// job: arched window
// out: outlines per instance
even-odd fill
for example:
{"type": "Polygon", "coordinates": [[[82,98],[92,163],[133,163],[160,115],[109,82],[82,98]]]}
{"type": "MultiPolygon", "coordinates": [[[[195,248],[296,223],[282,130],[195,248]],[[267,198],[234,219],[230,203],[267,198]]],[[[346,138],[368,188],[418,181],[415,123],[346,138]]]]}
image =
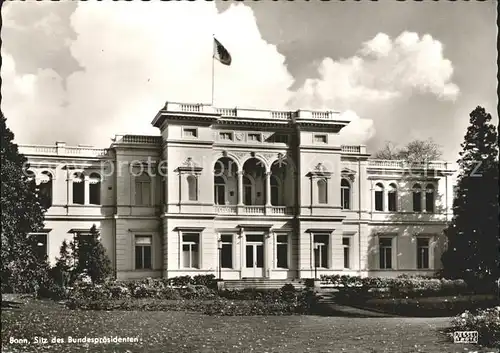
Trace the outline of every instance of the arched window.
{"type": "Polygon", "coordinates": [[[347,210],[351,209],[350,201],[351,197],[351,187],[349,181],[343,178],[342,177],[341,184],[341,205],[342,209],[346,209],[347,210]]]}
{"type": "Polygon", "coordinates": [[[388,196],[388,211],[392,212],[396,212],[397,210],[397,188],[396,184],[392,183],[389,185],[388,196]]]}
{"type": "Polygon", "coordinates": [[[249,177],[244,175],[243,180],[243,186],[244,204],[247,205],[252,205],[253,203],[253,184],[249,177]]]}
{"type": "Polygon", "coordinates": [[[326,179],[321,179],[317,181],[318,202],[320,204],[327,204],[327,183],[326,179]]]}
{"type": "Polygon", "coordinates": [[[146,206],[151,205],[151,179],[149,175],[145,173],[141,173],[141,174],[135,177],[135,205],[146,206]]]}
{"type": "Polygon", "coordinates": [[[384,201],[383,199],[384,187],[381,183],[377,183],[375,186],[375,210],[378,211],[383,211],[384,209],[384,201]]]}
{"type": "Polygon", "coordinates": [[[226,190],[226,184],[224,178],[220,176],[215,176],[214,179],[214,203],[217,205],[225,205],[226,203],[226,193],[225,188],[226,190]]]}
{"type": "Polygon", "coordinates": [[[40,183],[39,188],[40,195],[44,204],[45,207],[48,208],[52,206],[53,192],[53,179],[52,174],[46,171],[45,171],[41,173],[39,180],[40,183]]]}
{"type": "Polygon", "coordinates": [[[422,190],[420,184],[414,184],[412,189],[413,201],[413,211],[416,212],[421,212],[422,210],[422,190]]]}
{"type": "Polygon", "coordinates": [[[280,182],[277,176],[273,175],[271,175],[270,185],[271,197],[271,205],[278,206],[280,205],[280,182]]]}
{"type": "Polygon", "coordinates": [[[435,190],[434,185],[430,184],[427,184],[426,188],[426,192],[425,197],[426,195],[425,202],[426,212],[430,212],[433,213],[434,211],[435,197],[435,190]]]}
{"type": "Polygon", "coordinates": [[[85,190],[84,175],[81,173],[75,173],[73,176],[72,180],[73,204],[79,204],[83,205],[85,201],[85,190]]]}
{"type": "Polygon", "coordinates": [[[188,193],[188,200],[191,201],[197,201],[198,199],[198,181],[196,176],[192,175],[188,175],[187,177],[188,193]]]}
{"type": "Polygon", "coordinates": [[[36,179],[36,175],[33,170],[26,169],[25,172],[24,171],[26,177],[28,181],[34,181],[36,179]]]}
{"type": "Polygon", "coordinates": [[[100,205],[101,203],[101,177],[100,175],[96,173],[92,173],[89,178],[89,203],[95,205],[100,205]]]}

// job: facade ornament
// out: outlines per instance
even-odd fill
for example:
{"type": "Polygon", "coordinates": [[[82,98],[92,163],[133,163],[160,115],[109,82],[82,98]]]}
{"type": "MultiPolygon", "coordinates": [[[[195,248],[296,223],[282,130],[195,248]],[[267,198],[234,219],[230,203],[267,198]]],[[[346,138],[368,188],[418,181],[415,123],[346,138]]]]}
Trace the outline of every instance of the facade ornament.
{"type": "Polygon", "coordinates": [[[235,136],[236,140],[241,141],[243,138],[243,134],[241,132],[237,132],[236,134],[235,132],[235,136]]]}
{"type": "Polygon", "coordinates": [[[177,169],[178,172],[188,172],[197,174],[201,173],[201,172],[203,168],[196,163],[192,158],[193,157],[188,157],[177,169]]]}
{"type": "Polygon", "coordinates": [[[326,172],[327,170],[325,166],[324,167],[323,163],[319,163],[315,166],[314,171],[319,172],[326,172]]]}
{"type": "Polygon", "coordinates": [[[341,172],[341,177],[347,179],[351,182],[354,182],[355,178],[356,171],[347,168],[343,168],[341,172]]]}
{"type": "Polygon", "coordinates": [[[313,169],[312,171],[307,174],[307,176],[311,177],[315,177],[330,178],[332,174],[333,173],[329,171],[323,163],[318,163],[313,169]]]}

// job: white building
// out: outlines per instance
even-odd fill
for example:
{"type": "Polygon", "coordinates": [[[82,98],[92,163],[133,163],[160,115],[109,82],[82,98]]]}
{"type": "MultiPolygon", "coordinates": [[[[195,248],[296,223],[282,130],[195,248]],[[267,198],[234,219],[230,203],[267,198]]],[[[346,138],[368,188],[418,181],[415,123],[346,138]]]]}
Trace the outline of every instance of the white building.
{"type": "Polygon", "coordinates": [[[40,237],[51,261],[55,261],[63,239],[71,240],[76,233],[87,232],[94,223],[100,230],[102,240],[114,265],[118,279],[205,274],[219,274],[219,268],[224,279],[255,277],[275,279],[310,278],[324,274],[342,274],[372,276],[396,276],[400,274],[430,274],[439,268],[444,242],[442,232],[451,216],[453,163],[438,162],[409,167],[402,161],[371,160],[365,146],[340,146],[338,132],[350,122],[339,119],[339,113],[300,110],[295,112],[216,108],[200,104],[181,104],[168,102],[151,123],[161,131],[161,136],[117,136],[109,148],[101,149],[86,146],[70,147],[59,141],[55,146],[20,146],[20,151],[26,155],[42,190],[51,196],[52,204],[46,215],[46,228],[40,237]]]}

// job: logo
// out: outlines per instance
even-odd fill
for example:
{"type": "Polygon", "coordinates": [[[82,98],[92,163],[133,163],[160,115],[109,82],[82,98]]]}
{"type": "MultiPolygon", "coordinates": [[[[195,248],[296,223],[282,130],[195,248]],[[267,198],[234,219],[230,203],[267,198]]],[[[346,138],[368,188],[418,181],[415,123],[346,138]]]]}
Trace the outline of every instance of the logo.
{"type": "Polygon", "coordinates": [[[463,344],[477,343],[478,341],[478,331],[457,331],[453,333],[454,344],[455,343],[465,343],[463,344]]]}

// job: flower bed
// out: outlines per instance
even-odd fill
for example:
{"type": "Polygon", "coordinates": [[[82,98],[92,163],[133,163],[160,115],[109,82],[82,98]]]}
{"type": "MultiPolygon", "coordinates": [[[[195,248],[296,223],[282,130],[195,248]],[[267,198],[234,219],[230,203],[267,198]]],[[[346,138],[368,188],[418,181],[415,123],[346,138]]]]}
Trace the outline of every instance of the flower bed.
{"type": "Polygon", "coordinates": [[[401,276],[397,278],[384,278],[370,277],[348,276],[341,276],[337,275],[327,276],[323,275],[320,280],[325,284],[333,286],[346,295],[355,296],[363,296],[366,298],[381,298],[385,297],[396,298],[414,298],[425,297],[448,296],[454,296],[468,294],[472,294],[464,280],[454,280],[419,277],[415,277],[401,276]]]}
{"type": "Polygon", "coordinates": [[[478,343],[485,346],[490,347],[500,348],[500,306],[496,306],[496,307],[480,310],[474,313],[467,311],[464,312],[460,315],[452,319],[452,331],[478,331],[478,343]]]}
{"type": "Polygon", "coordinates": [[[128,282],[111,282],[104,285],[94,285],[83,282],[78,284],[72,289],[66,306],[71,309],[92,310],[181,310],[196,311],[211,315],[286,315],[311,312],[315,298],[314,293],[310,290],[297,290],[291,285],[286,285],[278,290],[246,290],[238,291],[230,290],[218,292],[201,284],[192,285],[187,281],[183,280],[176,283],[189,283],[181,287],[172,287],[167,280],[159,279],[148,279],[148,280],[128,282]]]}

